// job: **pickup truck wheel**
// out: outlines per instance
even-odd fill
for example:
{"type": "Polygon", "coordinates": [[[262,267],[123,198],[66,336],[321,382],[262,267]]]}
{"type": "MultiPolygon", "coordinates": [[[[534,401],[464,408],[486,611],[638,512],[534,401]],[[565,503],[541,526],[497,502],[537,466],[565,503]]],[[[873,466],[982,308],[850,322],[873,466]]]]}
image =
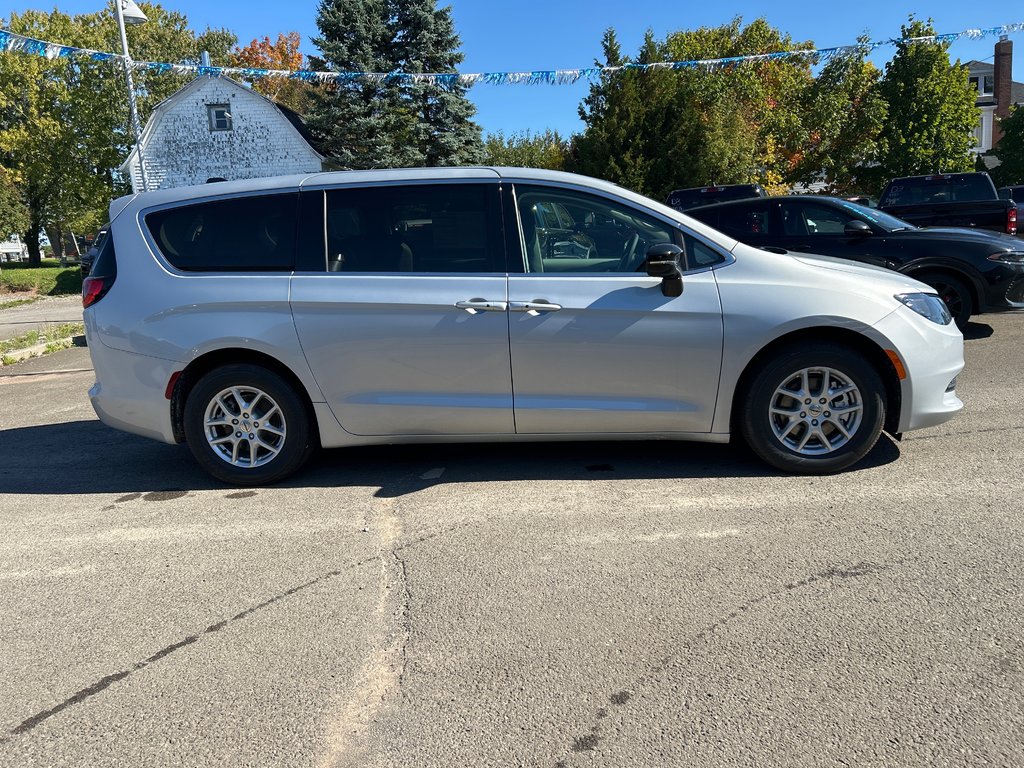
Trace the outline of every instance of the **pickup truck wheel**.
{"type": "Polygon", "coordinates": [[[944,273],[922,273],[913,277],[933,287],[944,302],[958,327],[964,330],[974,310],[971,292],[963,281],[944,273]]]}

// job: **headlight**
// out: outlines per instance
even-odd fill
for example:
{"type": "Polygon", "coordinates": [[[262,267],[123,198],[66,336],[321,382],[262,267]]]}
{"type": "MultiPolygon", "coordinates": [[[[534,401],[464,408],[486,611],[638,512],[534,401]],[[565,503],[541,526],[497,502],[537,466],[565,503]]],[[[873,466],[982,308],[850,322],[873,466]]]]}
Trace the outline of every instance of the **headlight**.
{"type": "Polygon", "coordinates": [[[1024,251],[1012,251],[1010,252],[1001,252],[993,254],[987,258],[990,260],[1011,266],[1015,266],[1019,267],[1024,266],[1024,251]]]}
{"type": "Polygon", "coordinates": [[[939,325],[947,325],[952,321],[952,317],[945,303],[937,295],[924,293],[906,293],[897,295],[893,297],[918,314],[939,325]]]}

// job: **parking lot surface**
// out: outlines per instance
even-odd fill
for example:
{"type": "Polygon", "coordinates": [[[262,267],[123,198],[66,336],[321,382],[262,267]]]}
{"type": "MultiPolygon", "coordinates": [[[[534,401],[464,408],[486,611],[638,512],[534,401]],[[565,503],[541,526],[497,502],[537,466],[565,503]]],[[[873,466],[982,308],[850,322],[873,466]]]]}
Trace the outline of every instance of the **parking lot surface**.
{"type": "Polygon", "coordinates": [[[85,394],[93,380],[87,349],[74,349],[5,369],[0,379],[0,697],[0,766],[303,766],[1024,765],[1024,539],[1022,532],[1024,314],[986,316],[970,327],[959,390],[967,409],[949,424],[881,442],[860,466],[835,477],[801,477],[778,474],[736,447],[661,442],[363,448],[322,452],[302,474],[277,487],[247,490],[219,486],[194,465],[187,450],[113,431],[96,421],[85,394]]]}

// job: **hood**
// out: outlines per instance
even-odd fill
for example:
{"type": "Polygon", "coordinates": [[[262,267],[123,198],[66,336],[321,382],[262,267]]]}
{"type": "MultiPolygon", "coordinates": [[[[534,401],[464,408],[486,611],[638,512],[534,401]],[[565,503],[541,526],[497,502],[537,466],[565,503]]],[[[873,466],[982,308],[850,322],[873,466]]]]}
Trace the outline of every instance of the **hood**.
{"type": "Polygon", "coordinates": [[[800,263],[813,267],[851,274],[858,276],[891,283],[894,289],[907,288],[916,291],[922,291],[934,293],[934,289],[906,275],[881,267],[854,262],[849,260],[821,255],[790,252],[790,256],[800,263]]]}
{"type": "Polygon", "coordinates": [[[920,229],[891,232],[884,237],[914,239],[956,241],[968,243],[985,244],[998,248],[1003,247],[1014,250],[1020,250],[1024,245],[1019,237],[1007,234],[992,231],[967,228],[941,227],[929,227],[920,229]]]}

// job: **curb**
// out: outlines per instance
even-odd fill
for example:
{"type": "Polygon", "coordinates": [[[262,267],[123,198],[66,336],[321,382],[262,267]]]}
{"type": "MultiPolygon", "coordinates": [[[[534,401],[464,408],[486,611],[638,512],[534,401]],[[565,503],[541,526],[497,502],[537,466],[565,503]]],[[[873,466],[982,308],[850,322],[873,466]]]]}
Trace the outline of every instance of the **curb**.
{"type": "Polygon", "coordinates": [[[75,336],[71,336],[46,342],[22,349],[9,352],[0,357],[0,369],[4,368],[31,358],[39,357],[76,346],[86,346],[84,335],[80,334],[75,336]],[[55,345],[60,345],[59,349],[47,351],[47,348],[55,345]],[[12,363],[4,363],[3,359],[12,360],[12,363]],[[77,342],[80,338],[81,342],[77,342]]]}

